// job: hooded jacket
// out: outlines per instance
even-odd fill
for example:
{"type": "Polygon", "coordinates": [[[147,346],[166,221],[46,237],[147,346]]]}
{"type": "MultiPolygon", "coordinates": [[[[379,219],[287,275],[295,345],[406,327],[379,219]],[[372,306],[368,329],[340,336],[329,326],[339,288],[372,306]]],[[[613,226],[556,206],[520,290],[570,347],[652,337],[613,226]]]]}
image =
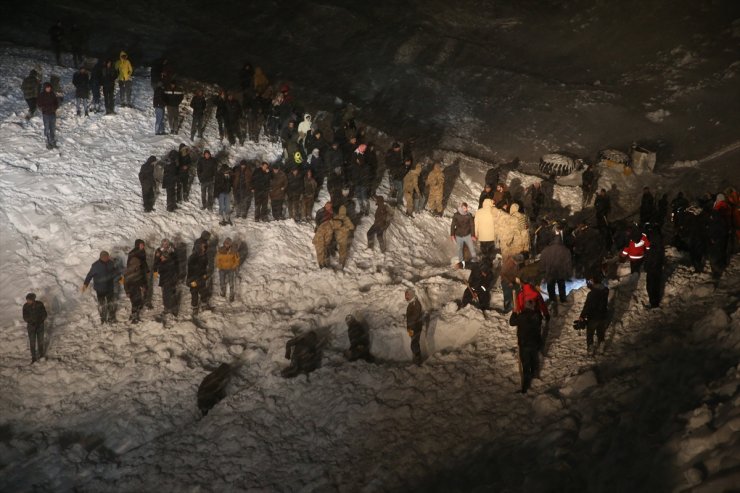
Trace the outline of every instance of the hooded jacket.
{"type": "Polygon", "coordinates": [[[436,194],[440,195],[443,193],[444,185],[444,176],[443,172],[439,163],[435,163],[432,170],[428,175],[426,181],[426,186],[428,187],[430,195],[436,194]]]}
{"type": "Polygon", "coordinates": [[[133,73],[132,63],[128,59],[125,51],[121,51],[119,55],[119,59],[115,62],[115,67],[118,73],[118,81],[130,81],[133,73]],[[126,58],[123,57],[126,56],[126,58]]]}
{"type": "Polygon", "coordinates": [[[496,240],[494,221],[494,207],[492,199],[484,199],[482,208],[477,211],[474,221],[475,227],[475,235],[480,242],[492,242],[496,240]]]}
{"type": "Polygon", "coordinates": [[[331,221],[334,232],[337,243],[347,242],[349,240],[351,233],[355,228],[355,226],[347,215],[345,206],[340,206],[338,212],[331,221]]]}
{"type": "Polygon", "coordinates": [[[418,185],[418,181],[421,171],[421,167],[417,164],[404,176],[403,181],[403,189],[404,193],[409,194],[415,193],[421,195],[418,185]]]}
{"type": "Polygon", "coordinates": [[[528,224],[526,216],[519,212],[519,205],[516,203],[512,203],[509,214],[501,214],[502,220],[500,221],[501,225],[499,229],[501,254],[505,257],[513,255],[530,250],[530,242],[528,224]]]}

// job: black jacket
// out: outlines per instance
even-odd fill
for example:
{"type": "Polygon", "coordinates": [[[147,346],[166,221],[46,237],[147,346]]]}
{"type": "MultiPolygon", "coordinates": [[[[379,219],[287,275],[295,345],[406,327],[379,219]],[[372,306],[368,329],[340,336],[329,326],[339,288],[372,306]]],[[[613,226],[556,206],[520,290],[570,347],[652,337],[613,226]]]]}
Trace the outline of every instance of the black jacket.
{"type": "Polygon", "coordinates": [[[609,289],[601,284],[593,284],[587,296],[584,306],[580,315],[580,318],[587,320],[605,320],[608,316],[608,301],[609,289]]]}
{"type": "Polygon", "coordinates": [[[224,166],[216,173],[214,181],[214,195],[217,196],[222,193],[231,193],[232,179],[231,169],[226,166],[224,166]]]}
{"type": "Polygon", "coordinates": [[[192,287],[192,282],[197,282],[199,288],[206,281],[208,272],[208,257],[207,253],[202,255],[195,252],[188,258],[188,269],[186,282],[188,286],[192,287]]]}
{"type": "Polygon", "coordinates": [[[201,116],[205,113],[206,105],[206,100],[204,96],[200,96],[194,95],[191,101],[190,106],[193,110],[193,116],[201,116]]]}
{"type": "Polygon", "coordinates": [[[538,349],[542,346],[541,330],[542,316],[540,312],[535,310],[525,309],[519,313],[512,313],[509,324],[517,327],[517,337],[519,348],[538,349]]]}
{"type": "Polygon", "coordinates": [[[155,187],[155,177],[154,175],[156,158],[152,156],[141,166],[139,173],[139,178],[142,189],[147,189],[155,187]]]}
{"type": "Polygon", "coordinates": [[[257,194],[268,193],[270,189],[271,174],[269,171],[265,172],[260,167],[253,172],[252,177],[252,188],[257,194]]]}
{"type": "Polygon", "coordinates": [[[73,84],[75,87],[75,96],[78,98],[89,98],[90,94],[90,76],[86,71],[85,73],[78,71],[73,76],[73,84]]]}
{"type": "Polygon", "coordinates": [[[23,318],[25,322],[31,325],[36,326],[42,325],[47,317],[47,313],[44,304],[37,300],[36,300],[29,304],[24,302],[23,309],[23,318]]]}
{"type": "Polygon", "coordinates": [[[201,157],[198,161],[197,168],[197,174],[198,178],[201,183],[210,181],[214,179],[216,173],[217,167],[217,160],[213,157],[206,159],[205,157],[201,157]]]}

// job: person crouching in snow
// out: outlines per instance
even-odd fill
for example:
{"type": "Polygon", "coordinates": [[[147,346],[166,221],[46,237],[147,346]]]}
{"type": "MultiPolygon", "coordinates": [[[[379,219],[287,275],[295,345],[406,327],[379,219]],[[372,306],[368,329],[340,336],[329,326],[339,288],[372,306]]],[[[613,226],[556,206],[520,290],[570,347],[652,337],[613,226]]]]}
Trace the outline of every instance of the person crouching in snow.
{"type": "Polygon", "coordinates": [[[230,291],[229,301],[234,301],[235,297],[235,275],[240,263],[240,257],[238,252],[232,242],[231,238],[226,238],[222,246],[218,248],[215,258],[216,267],[219,271],[220,289],[220,296],[226,297],[226,289],[228,284],[230,291]]]}
{"type": "Polygon", "coordinates": [[[366,324],[360,321],[353,315],[348,314],[345,319],[347,326],[348,336],[350,343],[349,349],[345,351],[345,355],[349,361],[354,361],[362,359],[370,363],[374,362],[374,358],[370,353],[370,343],[369,330],[366,324]]]}
{"type": "Polygon", "coordinates": [[[321,354],[319,350],[319,343],[317,335],[313,330],[290,339],[286,344],[286,349],[285,358],[290,360],[290,365],[281,371],[281,375],[285,378],[291,378],[303,373],[307,374],[319,367],[320,365],[321,354]]]}

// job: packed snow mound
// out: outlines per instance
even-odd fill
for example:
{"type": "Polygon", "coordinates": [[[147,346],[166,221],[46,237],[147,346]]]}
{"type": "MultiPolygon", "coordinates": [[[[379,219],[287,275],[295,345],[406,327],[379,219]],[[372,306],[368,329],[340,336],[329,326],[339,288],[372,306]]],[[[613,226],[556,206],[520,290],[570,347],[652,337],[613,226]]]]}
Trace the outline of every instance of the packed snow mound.
{"type": "MultiPolygon", "coordinates": [[[[161,194],[152,214],[143,214],[137,172],[149,155],[161,157],[184,141],[181,136],[154,136],[150,81],[137,77],[133,90],[137,108],[120,108],[115,115],[78,118],[68,98],[58,113],[59,150],[46,151],[38,116],[27,121],[18,85],[31,66],[59,73],[70,95],[71,70],[48,66],[38,51],[7,47],[0,51],[0,138],[6,144],[0,152],[0,244],[5,254],[0,276],[0,417],[0,491],[192,491],[362,491],[447,491],[467,485],[514,491],[533,488],[662,491],[684,483],[687,469],[704,460],[708,474],[688,474],[708,486],[731,473],[738,446],[735,425],[737,366],[737,298],[740,267],[736,258],[720,284],[685,267],[680,252],[668,256],[670,268],[662,309],[647,311],[644,277],[612,282],[615,315],[603,352],[589,358],[582,335],[571,328],[587,296],[581,280],[572,280],[569,300],[552,319],[541,375],[527,395],[518,394],[517,336],[506,315],[468,307],[456,310],[469,272],[449,267],[456,246],[448,239],[451,215],[460,201],[476,204],[488,163],[460,165],[443,219],[422,212],[411,218],[397,212],[387,233],[387,253],[366,248],[370,218],[358,221],[346,268],[318,269],[311,241],[314,225],[289,222],[254,223],[252,216],[222,227],[215,212],[200,210],[198,183],[176,213],[165,213],[161,194]],[[170,238],[185,257],[203,229],[246,243],[249,252],[239,272],[235,302],[215,296],[212,310],[191,318],[187,289],[180,291],[180,315],[159,320],[162,298],[155,287],[152,306],[138,326],[126,322],[130,302],[119,292],[118,324],[100,326],[93,295],[79,291],[86,272],[103,248],[122,264],[137,237],[146,240],[149,255],[162,238],[170,238]],[[321,337],[322,366],[309,375],[283,380],[286,340],[311,329],[321,337]],[[48,357],[32,366],[20,308],[27,291],[35,291],[47,307],[48,357]],[[201,419],[195,393],[204,376],[225,361],[235,368],[225,398],[201,419]],[[403,293],[413,286],[427,314],[422,341],[423,366],[411,365],[403,293]],[[349,345],[344,317],[351,313],[368,325],[376,364],[346,361],[343,352],[349,345]],[[697,443],[683,445],[683,430],[656,428],[698,408],[691,427],[707,434],[697,443]],[[718,406],[713,395],[734,396],[718,406]]],[[[220,145],[213,121],[195,147],[228,151],[231,164],[243,158],[276,159],[281,148],[267,139],[235,147],[220,145]]],[[[555,198],[575,210],[580,206],[580,188],[555,184],[555,198]]],[[[514,170],[506,181],[524,186],[537,176],[514,170]]],[[[502,309],[501,290],[492,293],[492,307],[502,309]]],[[[317,206],[329,198],[323,190],[317,206]]],[[[388,195],[385,180],[379,193],[388,195]]]]}

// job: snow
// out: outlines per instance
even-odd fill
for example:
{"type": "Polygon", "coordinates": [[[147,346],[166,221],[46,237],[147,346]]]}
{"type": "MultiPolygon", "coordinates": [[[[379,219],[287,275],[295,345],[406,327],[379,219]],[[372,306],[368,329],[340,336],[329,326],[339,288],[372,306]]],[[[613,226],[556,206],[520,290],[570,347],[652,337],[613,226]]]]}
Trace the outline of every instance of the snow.
{"type": "MultiPolygon", "coordinates": [[[[670,275],[662,308],[648,311],[644,277],[612,281],[615,315],[605,346],[595,357],[587,356],[583,334],[571,329],[587,295],[579,279],[568,284],[572,296],[550,323],[550,347],[540,376],[527,396],[515,393],[519,386],[515,331],[499,312],[457,308],[468,272],[449,268],[456,249],[447,236],[451,214],[458,202],[476,203],[486,162],[464,164],[443,220],[424,213],[411,218],[395,213],[385,254],[366,249],[367,218],[358,224],[346,269],[317,269],[312,243],[313,227],[291,222],[256,223],[250,218],[219,227],[217,214],[200,210],[197,182],[188,203],[175,213],[165,213],[161,194],[153,214],[142,213],[137,171],[149,155],[162,156],[185,140],[180,136],[154,136],[149,79],[137,76],[133,93],[137,109],[119,108],[115,116],[76,117],[70,98],[71,70],[48,66],[46,53],[8,46],[0,50],[0,142],[0,247],[4,255],[0,276],[0,417],[0,490],[5,491],[259,491],[334,491],[451,490],[460,478],[498,490],[560,489],[629,490],[652,486],[657,490],[731,484],[738,451],[740,316],[737,306],[740,278],[737,258],[719,285],[685,267],[678,251],[668,255],[670,275]],[[117,324],[100,326],[92,294],[79,292],[87,270],[103,248],[121,263],[137,237],[146,240],[149,254],[164,236],[189,247],[203,229],[246,242],[250,253],[240,271],[234,304],[214,296],[214,310],[191,319],[187,291],[181,291],[181,314],[165,326],[154,319],[162,304],[158,289],[141,325],[128,324],[129,302],[121,292],[117,324]],[[59,151],[45,150],[39,116],[25,122],[25,105],[18,88],[30,66],[61,75],[67,95],[58,115],[59,151]],[[323,342],[322,368],[289,381],[280,377],[286,340],[312,328],[323,342]],[[35,291],[48,309],[48,358],[31,366],[26,335],[20,315],[25,293],[35,291]],[[430,318],[421,341],[426,360],[421,368],[412,365],[404,321],[404,289],[413,286],[430,318]],[[236,368],[226,397],[201,420],[195,393],[202,378],[224,361],[236,368]],[[376,364],[346,362],[341,352],[349,346],[344,318],[350,312],[369,325],[376,364]],[[638,484],[634,478],[658,464],[667,474],[638,484]]],[[[229,149],[231,164],[245,158],[275,159],[280,149],[267,140],[229,149]]],[[[553,198],[575,211],[581,207],[580,187],[558,183],[553,198]]],[[[605,171],[601,179],[637,193],[640,183],[605,171]]],[[[518,179],[523,187],[541,177],[511,170],[506,183],[518,179]]],[[[212,125],[202,146],[221,150],[212,125]]],[[[491,303],[501,309],[503,295],[496,289],[491,303]]],[[[650,176],[668,186],[669,178],[650,176]]]]}

